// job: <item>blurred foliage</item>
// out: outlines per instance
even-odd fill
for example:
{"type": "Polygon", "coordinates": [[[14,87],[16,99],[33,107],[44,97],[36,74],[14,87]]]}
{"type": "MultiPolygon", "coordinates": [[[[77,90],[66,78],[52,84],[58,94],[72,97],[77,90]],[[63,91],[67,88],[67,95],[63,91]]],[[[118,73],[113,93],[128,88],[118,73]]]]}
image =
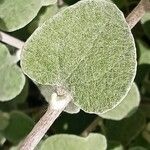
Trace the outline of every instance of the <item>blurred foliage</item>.
{"type": "MultiPolygon", "coordinates": [[[[136,25],[132,31],[136,42],[138,63],[137,72],[135,80],[139,90],[141,99],[141,102],[137,112],[134,113],[130,116],[119,121],[104,119],[100,118],[102,121],[93,128],[92,132],[100,133],[106,136],[108,143],[108,150],[150,150],[150,131],[149,127],[150,121],[150,61],[150,19],[147,14],[146,14],[142,20],[136,25]]],[[[30,131],[34,125],[35,121],[36,123],[44,113],[47,107],[47,103],[41,93],[36,84],[26,77],[26,83],[21,93],[16,97],[10,101],[4,102],[0,102],[0,149],[4,150],[13,149],[18,149],[14,147],[30,132],[30,131]]],[[[72,134],[80,136],[85,129],[90,126],[97,117],[97,116],[80,111],[79,113],[75,114],[69,114],[65,112],[62,113],[49,130],[44,138],[52,135],[65,133],[72,134]]],[[[48,13],[50,18],[51,17],[64,6],[66,7],[73,4],[79,0],[64,0],[64,4],[61,6],[45,6],[41,8],[37,16],[28,24],[24,27],[9,34],[14,36],[24,41],[26,41],[38,26],[48,18],[47,13],[48,13]]],[[[122,12],[123,12],[126,17],[132,9],[138,4],[139,0],[112,0],[122,12]]],[[[0,89],[1,91],[1,84],[0,89]]],[[[1,6],[1,0],[0,3],[1,6]]]]}

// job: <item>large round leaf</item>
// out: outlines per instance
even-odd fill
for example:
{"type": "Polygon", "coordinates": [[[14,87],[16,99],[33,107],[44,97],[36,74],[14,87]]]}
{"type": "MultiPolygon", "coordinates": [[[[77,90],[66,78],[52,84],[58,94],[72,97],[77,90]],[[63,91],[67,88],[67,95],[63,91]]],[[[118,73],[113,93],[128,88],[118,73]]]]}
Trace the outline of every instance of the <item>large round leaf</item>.
{"type": "Polygon", "coordinates": [[[105,113],[100,115],[101,117],[114,120],[119,120],[130,115],[134,112],[135,112],[135,111],[139,105],[140,101],[140,95],[137,87],[135,83],[134,83],[131,88],[127,95],[122,101],[122,102],[113,109],[105,113]]]}
{"type": "Polygon", "coordinates": [[[12,58],[10,55],[8,50],[6,46],[2,44],[0,44],[0,101],[5,101],[10,100],[17,96],[22,90],[24,86],[25,82],[25,77],[21,70],[17,65],[13,63],[12,58]]]}
{"type": "Polygon", "coordinates": [[[13,31],[21,28],[28,24],[31,20],[35,17],[42,6],[47,5],[53,4],[57,0],[1,0],[0,3],[0,29],[6,31],[13,31]]]}
{"type": "Polygon", "coordinates": [[[66,88],[70,91],[74,99],[74,103],[80,107],[85,111],[93,113],[103,113],[115,107],[125,97],[131,86],[135,75],[136,67],[136,62],[135,47],[133,37],[123,15],[114,4],[101,0],[84,0],[60,12],[46,22],[33,33],[26,43],[22,52],[21,60],[21,65],[25,74],[35,81],[43,85],[52,85],[53,88],[59,86],[66,88]]]}
{"type": "Polygon", "coordinates": [[[86,138],[81,137],[73,135],[61,134],[59,135],[57,135],[50,137],[46,140],[45,140],[41,146],[40,150],[61,150],[80,150],[78,149],[85,150],[106,150],[106,140],[104,136],[99,134],[91,134],[86,138]]]}

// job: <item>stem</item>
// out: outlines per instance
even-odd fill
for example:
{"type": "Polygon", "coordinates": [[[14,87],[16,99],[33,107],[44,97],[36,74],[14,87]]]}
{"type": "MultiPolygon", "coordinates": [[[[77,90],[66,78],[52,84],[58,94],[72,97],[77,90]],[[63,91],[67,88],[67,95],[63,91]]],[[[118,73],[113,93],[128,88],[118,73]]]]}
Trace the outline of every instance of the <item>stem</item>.
{"type": "Polygon", "coordinates": [[[22,48],[24,44],[24,42],[20,40],[5,33],[1,31],[0,32],[0,41],[1,41],[7,44],[17,48],[18,49],[22,49],[22,48]]]}
{"type": "Polygon", "coordinates": [[[49,106],[46,112],[43,116],[34,127],[30,133],[28,135],[23,142],[22,144],[21,142],[20,150],[34,150],[34,149],[40,141],[45,134],[49,128],[54,122],[57,118],[62,112],[68,104],[70,102],[71,98],[70,96],[66,97],[65,99],[59,100],[58,101],[58,97],[56,93],[53,93],[51,99],[52,103],[49,106]],[[59,109],[57,105],[57,104],[58,102],[59,104],[59,109]],[[60,105],[61,103],[61,107],[60,105]]]}
{"type": "Polygon", "coordinates": [[[139,3],[134,9],[127,17],[126,20],[128,24],[131,29],[137,24],[144,15],[146,11],[150,10],[150,0],[141,0],[139,3]]]}
{"type": "Polygon", "coordinates": [[[60,8],[64,5],[64,1],[62,0],[58,0],[57,3],[58,7],[60,8]]]}
{"type": "Polygon", "coordinates": [[[101,126],[103,120],[101,119],[103,118],[97,117],[96,117],[92,123],[81,133],[81,135],[86,137],[89,133],[95,130],[98,125],[101,126]]]}

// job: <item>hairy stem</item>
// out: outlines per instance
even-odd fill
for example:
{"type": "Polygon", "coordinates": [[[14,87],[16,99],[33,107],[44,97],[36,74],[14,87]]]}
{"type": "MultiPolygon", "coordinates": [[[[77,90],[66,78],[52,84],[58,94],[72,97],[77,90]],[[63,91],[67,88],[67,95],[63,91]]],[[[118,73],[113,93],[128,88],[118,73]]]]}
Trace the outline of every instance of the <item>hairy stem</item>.
{"type": "Polygon", "coordinates": [[[133,11],[127,16],[126,20],[128,24],[131,29],[137,24],[144,15],[146,11],[150,10],[150,0],[141,0],[138,5],[133,9],[135,10],[131,10],[133,11]]]}
{"type": "Polygon", "coordinates": [[[52,97],[51,102],[52,100],[51,106],[50,104],[46,112],[43,116],[37,123],[32,130],[28,135],[20,146],[20,150],[34,150],[34,149],[40,141],[50,127],[62,112],[68,104],[70,102],[71,98],[70,96],[69,96],[64,99],[57,101],[58,96],[57,95],[56,93],[52,94],[52,97]],[[59,103],[61,104],[61,106],[59,105],[59,108],[56,106],[58,102],[59,103]]]}
{"type": "Polygon", "coordinates": [[[20,40],[5,33],[1,31],[0,32],[0,41],[1,41],[16,48],[18,49],[22,49],[22,48],[24,44],[24,42],[20,40]]]}
{"type": "Polygon", "coordinates": [[[95,130],[98,125],[102,125],[101,124],[103,120],[101,119],[103,118],[97,117],[93,120],[95,121],[91,121],[93,122],[81,133],[81,135],[86,137],[89,133],[95,130]]]}

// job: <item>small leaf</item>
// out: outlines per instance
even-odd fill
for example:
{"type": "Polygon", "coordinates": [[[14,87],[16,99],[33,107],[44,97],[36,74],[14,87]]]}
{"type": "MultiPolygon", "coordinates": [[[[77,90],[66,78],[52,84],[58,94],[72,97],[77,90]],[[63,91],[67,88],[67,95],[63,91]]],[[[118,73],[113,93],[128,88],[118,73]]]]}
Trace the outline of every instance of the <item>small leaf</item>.
{"type": "Polygon", "coordinates": [[[150,121],[146,126],[142,134],[143,138],[149,143],[150,143],[150,121]]]}
{"type": "Polygon", "coordinates": [[[6,141],[5,137],[3,137],[0,133],[0,146],[2,146],[5,142],[6,141]]]}
{"type": "Polygon", "coordinates": [[[150,149],[150,145],[143,137],[141,132],[138,136],[139,137],[137,137],[132,141],[130,145],[132,145],[129,147],[135,147],[140,146],[146,148],[146,150],[149,150],[150,149]]]}
{"type": "Polygon", "coordinates": [[[85,150],[106,150],[107,145],[106,140],[104,136],[99,134],[91,134],[87,137],[85,138],[73,135],[61,134],[57,135],[55,135],[50,137],[46,140],[45,140],[41,146],[40,150],[72,150],[80,150],[78,149],[85,150]]]}
{"type": "Polygon", "coordinates": [[[140,101],[140,95],[137,87],[135,83],[134,82],[130,90],[127,95],[122,101],[122,102],[113,109],[105,113],[100,115],[102,117],[108,119],[116,120],[120,120],[124,118],[124,117],[128,117],[130,115],[134,112],[135,112],[135,111],[139,105],[140,101]]]}
{"type": "Polygon", "coordinates": [[[67,106],[64,111],[66,111],[66,112],[71,114],[78,113],[80,110],[80,108],[78,107],[71,101],[67,106]]]}
{"type": "Polygon", "coordinates": [[[17,144],[19,142],[30,132],[34,125],[33,120],[23,113],[16,111],[14,111],[10,113],[10,119],[9,124],[2,133],[5,138],[11,142],[17,144]]]}
{"type": "Polygon", "coordinates": [[[135,146],[137,147],[132,147],[128,149],[130,150],[148,150],[146,148],[139,146],[135,146]]]}
{"type": "Polygon", "coordinates": [[[35,18],[38,12],[43,5],[47,5],[54,4],[54,2],[56,2],[56,0],[6,0],[8,1],[4,0],[1,2],[0,3],[0,29],[6,31],[14,31],[23,27],[26,25],[35,18]],[[13,14],[13,18],[11,15],[9,14],[13,14]]]}
{"type": "Polygon", "coordinates": [[[108,140],[120,141],[124,146],[128,144],[132,140],[144,129],[145,123],[145,119],[144,115],[140,112],[139,111],[137,112],[130,117],[124,119],[120,121],[114,121],[106,120],[106,124],[105,125],[106,129],[106,133],[108,140]]]}
{"type": "Polygon", "coordinates": [[[25,82],[25,77],[21,70],[17,65],[13,63],[11,55],[10,55],[8,50],[6,46],[2,44],[0,44],[0,84],[1,88],[0,93],[0,101],[7,101],[12,99],[18,95],[22,90],[24,86],[25,82]]]}
{"type": "Polygon", "coordinates": [[[103,113],[118,105],[126,95],[130,88],[135,77],[136,65],[135,47],[132,34],[122,14],[114,4],[101,0],[85,0],[79,2],[73,6],[71,6],[58,13],[35,31],[27,41],[22,52],[21,61],[21,65],[25,74],[38,83],[44,85],[50,85],[54,88],[60,87],[67,88],[71,93],[74,99],[74,103],[86,112],[93,113],[103,113]]]}
{"type": "Polygon", "coordinates": [[[150,47],[149,47],[145,45],[143,45],[145,44],[141,42],[143,41],[137,41],[137,43],[139,47],[140,53],[139,64],[150,64],[150,47]]]}
{"type": "Polygon", "coordinates": [[[146,118],[150,118],[150,105],[142,105],[140,108],[140,109],[142,112],[146,117],[146,118]]]}
{"type": "Polygon", "coordinates": [[[0,130],[3,130],[8,126],[9,122],[9,115],[6,113],[0,111],[0,130]]]}
{"type": "Polygon", "coordinates": [[[114,141],[108,141],[108,145],[107,150],[124,150],[123,146],[118,142],[114,141]]]}

